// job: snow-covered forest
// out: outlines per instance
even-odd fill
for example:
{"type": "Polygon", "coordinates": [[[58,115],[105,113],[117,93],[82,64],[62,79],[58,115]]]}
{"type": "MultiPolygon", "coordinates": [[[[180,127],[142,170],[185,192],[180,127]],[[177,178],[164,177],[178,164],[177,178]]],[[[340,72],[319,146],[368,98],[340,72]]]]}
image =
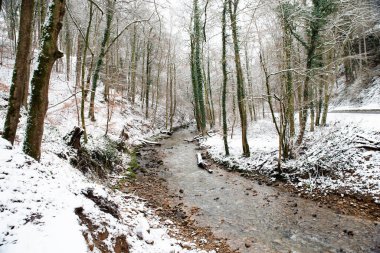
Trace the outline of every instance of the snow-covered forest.
{"type": "Polygon", "coordinates": [[[0,0],[0,253],[29,252],[137,252],[145,253],[204,252],[380,252],[380,2],[375,0],[31,0],[0,0]]]}

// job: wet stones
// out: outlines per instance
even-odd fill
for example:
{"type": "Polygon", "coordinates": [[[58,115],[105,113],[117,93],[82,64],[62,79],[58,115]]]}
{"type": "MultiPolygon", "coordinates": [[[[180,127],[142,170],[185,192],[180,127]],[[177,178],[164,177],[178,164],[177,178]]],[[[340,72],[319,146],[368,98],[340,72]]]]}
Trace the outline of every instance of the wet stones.
{"type": "Polygon", "coordinates": [[[354,232],[350,230],[345,230],[347,229],[343,230],[343,231],[347,236],[352,237],[354,236],[354,232]]]}

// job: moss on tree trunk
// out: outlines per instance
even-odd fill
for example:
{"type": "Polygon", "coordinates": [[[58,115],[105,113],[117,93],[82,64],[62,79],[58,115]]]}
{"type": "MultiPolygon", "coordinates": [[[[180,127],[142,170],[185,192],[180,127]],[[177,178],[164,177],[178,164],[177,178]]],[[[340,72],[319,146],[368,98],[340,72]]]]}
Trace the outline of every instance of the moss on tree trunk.
{"type": "Polygon", "coordinates": [[[236,73],[237,81],[237,91],[238,107],[241,121],[242,139],[243,156],[248,157],[250,156],[250,152],[249,145],[247,139],[247,115],[245,101],[245,92],[243,74],[240,55],[239,43],[238,38],[237,17],[237,13],[238,1],[236,0],[232,3],[232,0],[229,0],[229,8],[231,23],[232,34],[235,56],[236,73]]]}
{"type": "Polygon", "coordinates": [[[16,60],[13,72],[8,108],[5,121],[3,137],[13,144],[15,139],[20,116],[20,109],[24,101],[25,90],[28,85],[29,74],[26,73],[30,70],[29,66],[30,64],[29,58],[31,46],[33,16],[34,4],[34,0],[23,0],[21,4],[20,24],[17,49],[16,60]]]}
{"type": "Polygon", "coordinates": [[[49,6],[49,14],[48,19],[43,28],[41,47],[41,51],[38,58],[38,64],[37,68],[34,72],[31,83],[32,88],[31,93],[31,98],[29,112],[23,149],[24,152],[37,160],[40,160],[41,154],[41,145],[44,128],[44,121],[48,107],[48,94],[50,77],[52,68],[56,60],[63,57],[63,53],[58,50],[57,42],[59,34],[62,28],[62,22],[65,12],[65,0],[53,0],[49,6]]]}
{"type": "Polygon", "coordinates": [[[102,42],[101,47],[96,66],[93,76],[92,82],[91,93],[90,103],[89,116],[92,121],[95,121],[94,102],[95,104],[95,93],[97,88],[97,84],[99,77],[100,71],[103,64],[103,61],[106,54],[106,46],[109,40],[111,32],[111,26],[113,18],[114,10],[114,8],[116,0],[108,0],[107,13],[106,27],[104,31],[104,34],[102,42]]]}

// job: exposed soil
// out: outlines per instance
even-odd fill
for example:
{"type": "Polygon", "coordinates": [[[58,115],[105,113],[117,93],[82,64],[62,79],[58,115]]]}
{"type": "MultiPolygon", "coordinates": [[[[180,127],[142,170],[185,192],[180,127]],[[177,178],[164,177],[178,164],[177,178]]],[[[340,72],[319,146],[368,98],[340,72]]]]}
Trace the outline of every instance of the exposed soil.
{"type": "MultiPolygon", "coordinates": [[[[110,235],[107,229],[108,224],[102,223],[102,225],[95,225],[96,223],[89,218],[84,212],[84,209],[81,207],[75,209],[75,213],[78,217],[82,226],[86,227],[86,229],[83,233],[83,236],[87,244],[90,251],[94,251],[95,247],[99,251],[103,253],[108,253],[110,252],[107,245],[105,241],[110,235]]],[[[129,251],[127,240],[125,235],[121,235],[115,238],[111,238],[113,245],[113,249],[115,253],[128,253],[129,251]]]]}

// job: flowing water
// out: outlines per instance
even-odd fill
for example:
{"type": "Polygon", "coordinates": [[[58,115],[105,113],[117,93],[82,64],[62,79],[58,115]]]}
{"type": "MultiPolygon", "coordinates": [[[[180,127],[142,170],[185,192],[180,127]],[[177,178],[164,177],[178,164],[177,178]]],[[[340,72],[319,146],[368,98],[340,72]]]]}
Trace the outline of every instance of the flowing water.
{"type": "Polygon", "coordinates": [[[164,140],[161,150],[164,154],[164,166],[169,169],[164,175],[168,182],[170,191],[177,193],[182,188],[183,204],[190,208],[194,207],[199,208],[199,212],[194,217],[198,224],[202,226],[209,226],[217,236],[227,238],[232,248],[242,252],[356,252],[380,252],[380,223],[351,216],[340,215],[325,207],[319,207],[318,203],[300,198],[289,193],[281,192],[275,188],[264,185],[260,185],[256,182],[217,168],[212,175],[196,166],[196,145],[183,140],[193,138],[189,130],[179,130],[171,138],[164,140]]]}

